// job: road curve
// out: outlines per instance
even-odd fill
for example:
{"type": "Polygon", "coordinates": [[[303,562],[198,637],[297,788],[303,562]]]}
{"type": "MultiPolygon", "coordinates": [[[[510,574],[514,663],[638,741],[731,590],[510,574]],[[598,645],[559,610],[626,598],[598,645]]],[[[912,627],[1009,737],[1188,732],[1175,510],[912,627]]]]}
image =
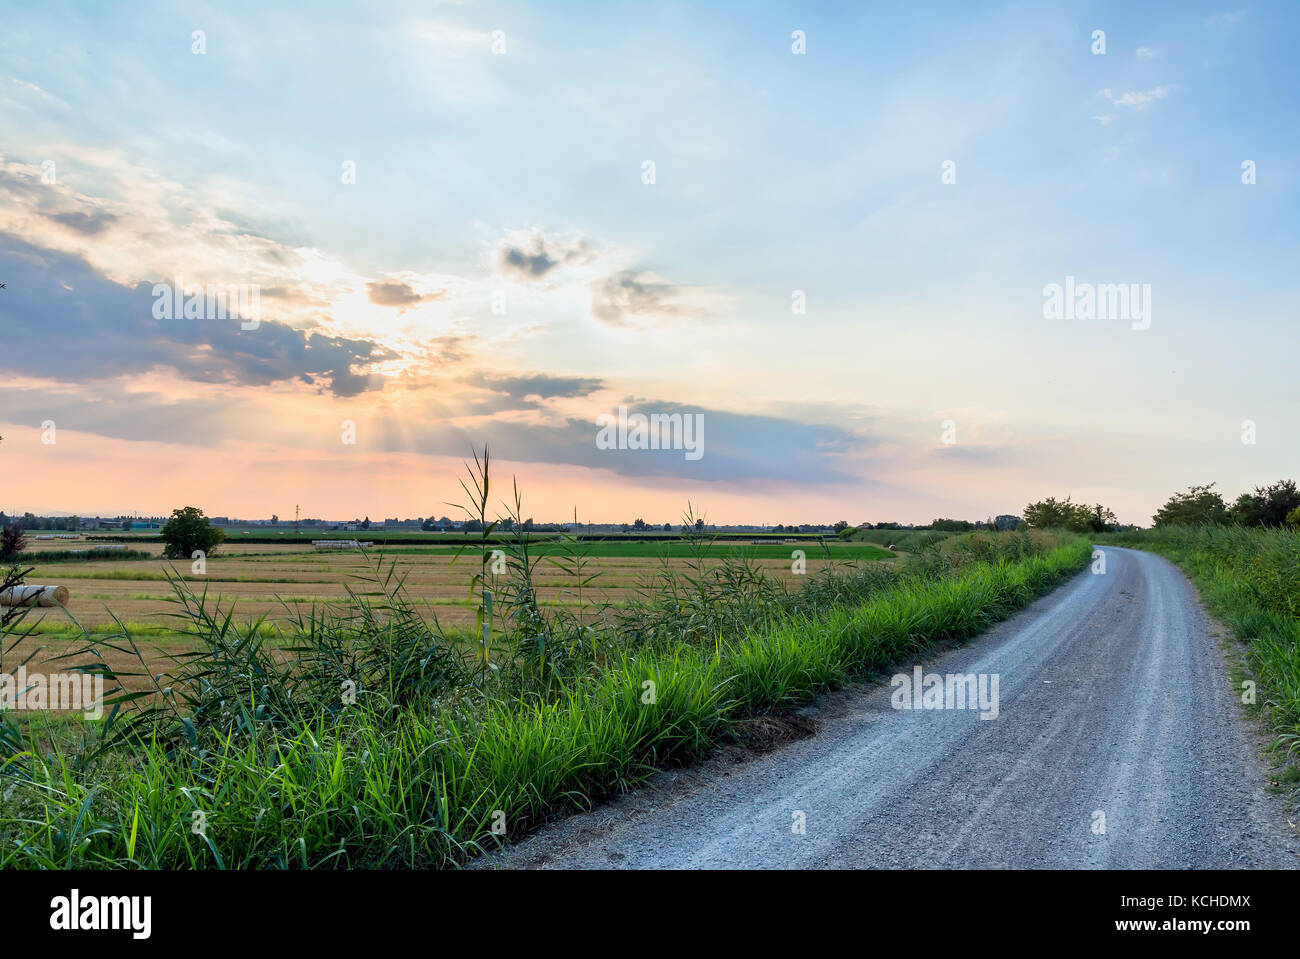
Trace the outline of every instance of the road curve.
{"type": "Polygon", "coordinates": [[[971,643],[923,664],[925,672],[998,675],[999,716],[983,721],[975,709],[895,710],[889,684],[839,693],[813,713],[821,725],[817,734],[746,762],[712,760],[694,770],[663,773],[646,788],[587,814],[573,817],[479,861],[479,868],[1179,868],[1298,867],[1300,847],[1277,798],[1264,792],[1267,772],[1228,681],[1220,649],[1190,584],[1171,563],[1153,554],[1106,547],[1104,574],[1085,572],[971,643]]]}

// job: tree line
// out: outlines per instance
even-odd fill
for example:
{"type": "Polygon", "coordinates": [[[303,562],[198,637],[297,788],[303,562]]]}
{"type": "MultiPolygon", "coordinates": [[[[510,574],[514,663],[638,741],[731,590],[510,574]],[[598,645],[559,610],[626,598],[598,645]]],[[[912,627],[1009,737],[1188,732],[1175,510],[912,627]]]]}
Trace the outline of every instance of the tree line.
{"type": "Polygon", "coordinates": [[[1241,493],[1230,506],[1215,488],[1215,483],[1191,486],[1185,491],[1176,493],[1153,515],[1153,524],[1158,527],[1194,524],[1240,525],[1258,527],[1273,527],[1288,526],[1300,529],[1300,491],[1293,480],[1286,479],[1268,486],[1255,487],[1253,491],[1241,493]]]}

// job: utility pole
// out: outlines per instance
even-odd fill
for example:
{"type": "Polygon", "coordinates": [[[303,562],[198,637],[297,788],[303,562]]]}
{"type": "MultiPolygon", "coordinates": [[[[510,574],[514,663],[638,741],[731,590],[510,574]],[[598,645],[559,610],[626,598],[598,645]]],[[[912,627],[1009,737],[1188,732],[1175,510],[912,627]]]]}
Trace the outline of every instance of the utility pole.
{"type": "Polygon", "coordinates": [[[300,533],[300,508],[296,503],[295,508],[295,533],[300,533]]]}

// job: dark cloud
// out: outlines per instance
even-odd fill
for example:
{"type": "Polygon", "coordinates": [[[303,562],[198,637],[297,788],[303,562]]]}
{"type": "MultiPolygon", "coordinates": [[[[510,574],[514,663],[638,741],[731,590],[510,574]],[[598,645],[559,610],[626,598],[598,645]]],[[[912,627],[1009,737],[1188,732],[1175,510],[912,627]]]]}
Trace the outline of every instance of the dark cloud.
{"type": "Polygon", "coordinates": [[[395,281],[375,281],[367,283],[369,301],[377,305],[395,307],[410,307],[423,302],[439,299],[444,296],[446,291],[441,291],[431,294],[417,294],[409,284],[395,281]]]}
{"type": "Polygon", "coordinates": [[[592,311],[596,318],[610,325],[625,326],[632,317],[676,318],[688,313],[677,300],[678,290],[673,285],[653,280],[648,273],[625,270],[592,285],[592,311]]]}
{"type": "Polygon", "coordinates": [[[74,212],[55,213],[42,213],[44,217],[78,233],[89,236],[100,234],[109,228],[118,219],[115,215],[100,211],[94,213],[74,212]]]}
{"type": "Polygon", "coordinates": [[[591,256],[590,247],[582,240],[566,248],[547,241],[541,234],[536,234],[525,247],[504,243],[497,254],[500,272],[513,274],[527,281],[543,278],[561,265],[589,260],[591,256]]]}
{"type": "Polygon", "coordinates": [[[0,368],[65,380],[96,379],[166,367],[191,380],[256,386],[296,380],[313,383],[342,397],[381,387],[383,379],[364,370],[368,365],[397,356],[375,342],[303,331],[266,319],[254,330],[241,330],[241,319],[154,319],[152,285],[142,283],[133,289],[113,283],[77,256],[36,247],[8,234],[0,234],[0,271],[8,284],[0,303],[0,333],[8,347],[0,353],[0,368]]]}
{"type": "MultiPolygon", "coordinates": [[[[597,415],[618,412],[593,405],[590,417],[570,417],[547,424],[508,418],[520,405],[505,392],[493,401],[506,416],[490,417],[497,409],[446,391],[433,394],[415,411],[358,419],[358,451],[461,457],[486,443],[496,457],[518,463],[540,463],[602,469],[630,480],[662,479],[689,482],[743,484],[754,480],[801,484],[852,483],[863,488],[872,482],[844,473],[841,457],[859,458],[876,443],[872,438],[839,426],[645,400],[628,404],[628,414],[702,416],[701,457],[687,460],[684,450],[601,449],[597,445],[597,415]]],[[[116,385],[88,383],[71,387],[7,387],[0,381],[0,408],[6,421],[36,423],[52,418],[63,428],[121,439],[210,446],[253,439],[280,447],[338,452],[337,417],[326,416],[303,421],[263,416],[256,395],[225,397],[217,404],[206,398],[175,398],[152,392],[123,393],[116,385]]],[[[586,388],[579,382],[566,388],[562,377],[548,384],[523,385],[534,377],[501,377],[518,381],[528,397],[547,391],[577,393],[586,388]]],[[[355,387],[349,380],[367,377],[359,372],[334,383],[336,395],[348,395],[368,384],[355,387]]]]}
{"type": "Polygon", "coordinates": [[[597,378],[569,377],[558,377],[545,374],[520,375],[516,376],[494,375],[480,372],[466,378],[466,382],[478,387],[507,395],[521,401],[529,398],[546,399],[561,397],[567,398],[587,396],[603,387],[603,381],[597,378]]]}
{"type": "Polygon", "coordinates": [[[875,444],[873,440],[837,426],[809,424],[780,418],[684,406],[676,403],[648,401],[629,406],[628,413],[702,416],[702,456],[694,461],[686,458],[684,449],[664,450],[603,449],[597,447],[597,414],[618,412],[594,407],[590,419],[570,417],[557,424],[539,424],[499,418],[469,425],[454,424],[439,415],[376,424],[368,433],[375,452],[417,451],[440,455],[465,455],[472,445],[481,448],[485,442],[497,457],[519,462],[537,462],[605,469],[630,479],[670,478],[706,482],[784,481],[810,484],[863,482],[840,469],[839,455],[857,454],[875,444]]]}

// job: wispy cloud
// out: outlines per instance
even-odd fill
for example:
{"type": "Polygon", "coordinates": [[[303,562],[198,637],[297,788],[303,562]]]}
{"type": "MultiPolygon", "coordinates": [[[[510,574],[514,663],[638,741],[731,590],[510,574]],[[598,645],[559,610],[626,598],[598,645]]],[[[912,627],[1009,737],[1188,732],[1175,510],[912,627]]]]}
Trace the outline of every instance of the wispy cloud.
{"type": "Polygon", "coordinates": [[[1161,85],[1146,91],[1127,91],[1116,96],[1110,87],[1102,90],[1102,95],[1114,105],[1136,110],[1145,110],[1151,103],[1167,98],[1177,85],[1161,85]]]}

